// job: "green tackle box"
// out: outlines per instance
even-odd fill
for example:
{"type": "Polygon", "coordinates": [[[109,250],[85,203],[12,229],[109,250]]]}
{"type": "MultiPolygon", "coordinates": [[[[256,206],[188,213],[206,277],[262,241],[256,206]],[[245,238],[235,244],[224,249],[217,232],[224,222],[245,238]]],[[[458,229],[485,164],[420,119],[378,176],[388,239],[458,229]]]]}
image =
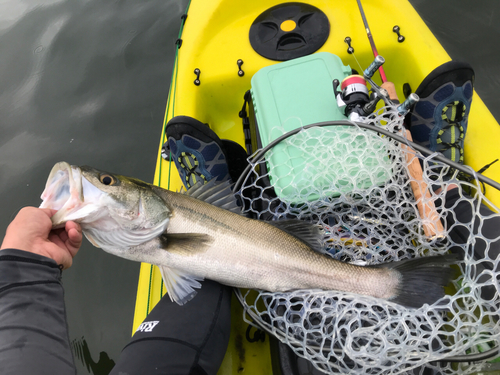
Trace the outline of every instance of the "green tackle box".
{"type": "MultiPolygon", "coordinates": [[[[339,57],[326,51],[261,68],[251,79],[251,83],[250,118],[250,129],[251,147],[254,151],[266,146],[284,133],[303,126],[324,121],[347,120],[343,109],[338,107],[332,84],[334,79],[341,81],[352,73],[351,67],[344,65],[339,57]]],[[[382,145],[381,138],[374,133],[367,136],[374,140],[367,143],[379,144],[373,148],[373,153],[379,153],[370,157],[359,158],[360,168],[352,167],[343,175],[336,172],[343,170],[336,159],[328,160],[326,170],[323,164],[315,162],[311,156],[297,148],[287,146],[283,142],[273,147],[273,153],[266,161],[270,183],[281,200],[292,203],[318,200],[324,194],[319,192],[327,191],[328,197],[335,197],[357,188],[365,189],[375,185],[381,185],[391,177],[390,169],[383,168],[374,176],[357,172],[365,167],[370,169],[382,160],[389,162],[386,151],[382,145]],[[310,190],[312,184],[314,193],[304,196],[301,191],[310,190]],[[306,167],[309,173],[302,173],[306,167]]],[[[308,132],[320,134],[326,130],[342,134],[340,143],[333,145],[334,152],[345,152],[349,143],[358,142],[359,137],[351,136],[341,127],[333,126],[322,129],[309,129],[308,132]]],[[[308,139],[308,146],[314,146],[315,139],[308,139]]],[[[366,136],[362,142],[366,142],[366,136]]]]}

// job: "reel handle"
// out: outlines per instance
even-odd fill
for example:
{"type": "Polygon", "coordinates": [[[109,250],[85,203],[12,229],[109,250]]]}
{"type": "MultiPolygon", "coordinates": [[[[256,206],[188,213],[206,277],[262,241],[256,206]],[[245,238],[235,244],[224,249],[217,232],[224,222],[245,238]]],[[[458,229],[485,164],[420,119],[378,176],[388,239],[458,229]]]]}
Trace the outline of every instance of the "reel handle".
{"type": "Polygon", "coordinates": [[[411,93],[405,101],[397,107],[397,109],[398,113],[402,116],[406,115],[410,110],[412,106],[418,102],[420,98],[417,94],[413,93],[411,93]]]}
{"type": "Polygon", "coordinates": [[[338,88],[340,84],[340,81],[338,79],[334,79],[332,83],[333,87],[334,95],[336,99],[338,95],[342,93],[338,91],[338,88]]]}
{"type": "Polygon", "coordinates": [[[363,73],[366,78],[372,78],[376,71],[385,63],[385,59],[381,56],[380,55],[376,56],[373,62],[365,69],[364,73],[363,73]]]}

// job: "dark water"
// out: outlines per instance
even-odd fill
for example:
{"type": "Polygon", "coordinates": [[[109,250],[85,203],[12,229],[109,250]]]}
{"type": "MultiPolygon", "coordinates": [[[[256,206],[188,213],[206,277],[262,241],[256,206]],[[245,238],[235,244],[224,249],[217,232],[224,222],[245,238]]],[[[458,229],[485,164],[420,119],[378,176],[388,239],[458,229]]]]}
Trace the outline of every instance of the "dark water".
{"type": "MultiPolygon", "coordinates": [[[[78,165],[85,165],[129,175],[152,182],[173,61],[174,44],[187,1],[157,0],[150,1],[94,0],[85,1],[35,0],[9,0],[0,2],[0,236],[3,240],[4,229],[20,208],[27,205],[38,206],[47,176],[55,162],[63,160],[78,165]]],[[[106,357],[116,360],[122,348],[130,338],[139,268],[139,264],[108,255],[85,241],[71,269],[63,273],[71,338],[77,351],[76,359],[80,374],[107,373],[106,357]],[[83,360],[90,366],[84,367],[83,360]]]]}
{"type": "Polygon", "coordinates": [[[467,0],[410,0],[411,3],[452,58],[468,62],[473,66],[476,74],[475,89],[498,122],[500,122],[500,0],[483,0],[479,1],[467,0]]]}
{"type": "MultiPolygon", "coordinates": [[[[142,1],[98,0],[79,1],[55,0],[5,0],[0,2],[0,239],[7,225],[21,207],[28,205],[38,206],[45,181],[53,164],[62,160],[75,164],[83,164],[152,181],[173,61],[174,43],[187,1],[158,0],[142,1]]],[[[85,242],[72,268],[63,274],[66,296],[70,333],[80,374],[106,374],[130,337],[139,268],[139,264],[108,255],[85,242]]],[[[476,89],[496,118],[500,120],[499,73],[500,45],[500,3],[496,0],[471,1],[443,0],[411,0],[413,4],[452,57],[470,62],[476,70],[476,89]]]]}

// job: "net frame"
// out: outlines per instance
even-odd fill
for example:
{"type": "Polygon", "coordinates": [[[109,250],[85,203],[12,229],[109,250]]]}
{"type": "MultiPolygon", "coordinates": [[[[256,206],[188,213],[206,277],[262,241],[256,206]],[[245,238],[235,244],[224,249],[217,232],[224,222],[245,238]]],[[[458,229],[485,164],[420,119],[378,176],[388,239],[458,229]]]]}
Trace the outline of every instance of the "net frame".
{"type": "MultiPolygon", "coordinates": [[[[440,154],[434,153],[395,134],[403,127],[403,119],[394,107],[385,107],[368,117],[365,123],[335,122],[306,126],[284,134],[254,154],[247,169],[235,185],[235,190],[245,204],[245,213],[258,219],[269,220],[296,218],[322,225],[326,230],[324,252],[337,259],[359,264],[375,264],[423,256],[447,253],[450,247],[462,248],[464,261],[458,265],[460,275],[453,280],[454,291],[432,305],[414,309],[370,297],[332,291],[304,290],[281,293],[236,290],[236,294],[244,308],[244,319],[249,323],[264,329],[291,347],[297,355],[307,359],[318,369],[326,373],[341,373],[396,374],[423,367],[430,362],[491,349],[500,337],[500,325],[496,312],[500,303],[499,287],[494,274],[490,272],[488,281],[480,280],[478,269],[483,260],[474,260],[473,246],[476,241],[484,241],[488,250],[491,241],[500,241],[500,236],[490,240],[472,229],[475,225],[481,228],[482,221],[477,202],[481,202],[498,211],[486,198],[481,190],[480,181],[499,188],[497,183],[475,172],[469,167],[453,163],[440,154]],[[326,196],[316,189],[319,199],[301,204],[286,202],[269,192],[269,166],[266,162],[275,145],[280,142],[288,147],[300,147],[307,142],[307,133],[333,124],[345,126],[343,130],[355,136],[371,137],[385,135],[382,139],[389,155],[392,178],[383,186],[373,186],[368,189],[357,189],[334,198],[326,196]],[[468,226],[470,235],[465,243],[458,244],[450,238],[429,240],[425,235],[410,185],[412,178],[408,172],[405,152],[423,160],[424,182],[443,191],[432,195],[433,202],[443,201],[446,189],[457,183],[461,202],[469,202],[476,212],[468,226]],[[481,296],[481,288],[486,286],[495,288],[493,299],[486,301],[481,296]],[[462,182],[457,179],[459,172],[473,174],[476,181],[462,182]],[[324,216],[341,217],[332,224],[324,216]],[[412,150],[403,150],[399,145],[404,142],[412,150]],[[373,203],[382,198],[384,205],[373,203]]],[[[486,363],[476,364],[448,364],[438,366],[426,365],[443,373],[456,373],[462,371],[477,371],[491,365],[486,363]]],[[[498,259],[487,259],[493,270],[498,269],[498,259]]],[[[452,210],[441,209],[441,219],[452,210]]],[[[321,132],[319,137],[324,138],[327,133],[321,132]]],[[[271,134],[281,131],[279,126],[271,134]]]]}

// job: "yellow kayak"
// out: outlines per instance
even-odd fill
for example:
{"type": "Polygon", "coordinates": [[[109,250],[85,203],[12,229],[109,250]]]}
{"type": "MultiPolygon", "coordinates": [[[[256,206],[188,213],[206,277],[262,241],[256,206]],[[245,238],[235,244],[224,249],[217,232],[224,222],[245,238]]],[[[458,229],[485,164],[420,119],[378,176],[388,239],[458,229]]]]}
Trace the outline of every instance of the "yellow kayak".
{"type": "MultiPolygon", "coordinates": [[[[236,1],[232,0],[192,0],[187,11],[180,38],[177,44],[177,54],[160,142],[154,184],[177,192],[182,186],[176,167],[161,157],[161,148],[166,140],[164,126],[171,118],[178,115],[190,116],[210,125],[211,129],[222,139],[234,140],[245,148],[245,139],[240,114],[245,92],[250,89],[252,77],[263,68],[280,63],[278,56],[273,59],[264,57],[266,51],[256,52],[250,40],[250,29],[255,20],[268,9],[282,2],[274,0],[236,1]]],[[[407,0],[364,0],[363,6],[380,54],[385,58],[384,68],[389,81],[394,82],[399,97],[404,99],[403,84],[408,83],[414,91],[423,79],[436,67],[450,60],[449,56],[407,0]],[[406,39],[398,43],[398,36],[392,28],[399,25],[400,32],[406,39]]],[[[312,0],[307,3],[321,10],[329,21],[329,32],[311,53],[327,52],[338,56],[344,64],[362,72],[374,59],[356,1],[332,1],[312,0]],[[354,50],[353,54],[348,53],[346,37],[350,37],[350,45],[354,50]]],[[[231,338],[227,353],[219,374],[272,374],[272,367],[269,340],[247,340],[246,335],[255,336],[255,329],[242,320],[243,311],[237,300],[233,298],[233,314],[231,338]]],[[[475,92],[465,142],[465,163],[477,171],[500,156],[500,148],[490,139],[500,139],[500,126],[475,92]]],[[[138,288],[133,331],[137,328],[166,291],[158,267],[142,263],[138,288]]],[[[487,186],[485,195],[496,207],[500,206],[500,191],[487,186]]],[[[496,181],[500,181],[500,162],[485,170],[484,175],[496,181]]],[[[284,19],[280,26],[282,32],[291,31],[297,26],[284,19]]],[[[381,85],[380,77],[377,73],[373,80],[381,85]]]]}

